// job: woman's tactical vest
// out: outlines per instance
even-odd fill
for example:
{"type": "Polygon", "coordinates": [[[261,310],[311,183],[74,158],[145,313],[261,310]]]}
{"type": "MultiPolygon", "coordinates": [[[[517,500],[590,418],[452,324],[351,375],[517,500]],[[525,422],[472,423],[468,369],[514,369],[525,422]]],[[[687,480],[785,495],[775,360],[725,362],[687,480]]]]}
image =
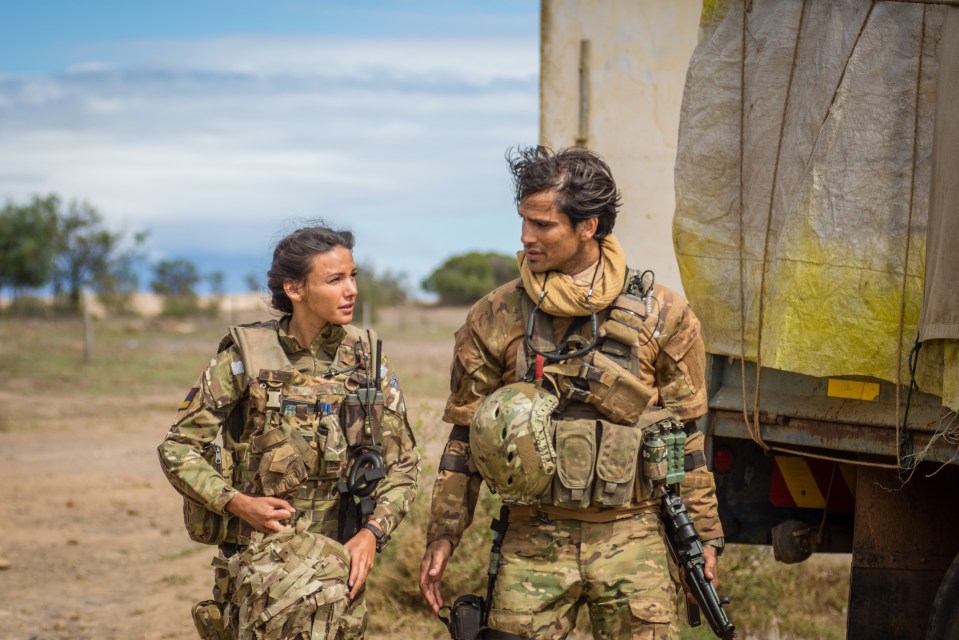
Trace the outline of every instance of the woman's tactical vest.
{"type": "MultiPolygon", "coordinates": [[[[650,282],[644,285],[643,276],[630,268],[624,290],[603,313],[595,347],[578,358],[540,363],[544,387],[554,389],[560,401],[553,417],[556,472],[550,489],[538,503],[566,510],[629,510],[652,498],[659,498],[667,478],[670,484],[682,481],[685,433],[682,423],[660,408],[660,390],[641,379],[655,379],[655,360],[672,333],[666,330],[673,310],[663,307],[650,282]]],[[[538,351],[576,351],[588,344],[580,335],[569,337],[564,345],[556,345],[551,316],[535,308],[528,295],[523,295],[523,325],[535,313],[532,341],[538,351]]],[[[517,358],[517,379],[531,381],[537,376],[536,355],[525,346],[526,359],[517,358]]],[[[577,324],[573,324],[568,334],[576,332],[577,324]]]]}
{"type": "MultiPolygon", "coordinates": [[[[336,538],[342,537],[335,524],[344,519],[348,476],[352,462],[365,450],[376,451],[382,431],[383,396],[376,384],[380,378],[375,370],[378,359],[369,346],[378,344],[374,333],[367,337],[353,327],[343,326],[347,332],[337,349],[329,370],[317,376],[307,376],[294,368],[278,340],[276,321],[233,327],[220,346],[220,351],[235,344],[249,378],[248,392],[227,419],[223,429],[224,457],[232,462],[232,481],[235,488],[248,495],[281,497],[294,503],[298,518],[308,512],[312,520],[311,530],[336,538]]],[[[224,541],[245,543],[251,532],[250,527],[238,518],[230,518],[224,541]]],[[[371,474],[373,482],[386,475],[381,466],[371,474]]]]}

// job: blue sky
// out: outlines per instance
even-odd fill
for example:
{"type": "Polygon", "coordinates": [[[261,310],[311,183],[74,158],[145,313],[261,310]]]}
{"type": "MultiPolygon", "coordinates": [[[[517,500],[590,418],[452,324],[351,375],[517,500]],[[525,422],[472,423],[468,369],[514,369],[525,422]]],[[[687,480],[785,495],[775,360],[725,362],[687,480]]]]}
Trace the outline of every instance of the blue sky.
{"type": "Polygon", "coordinates": [[[94,205],[114,230],[149,231],[149,261],[183,257],[195,261],[202,272],[224,271],[229,289],[243,291],[246,274],[265,272],[274,242],[302,220],[318,216],[356,233],[358,261],[405,274],[412,288],[449,256],[471,250],[516,251],[519,231],[503,154],[510,145],[535,144],[538,132],[539,3],[533,0],[448,2],[199,0],[156,3],[39,1],[32,3],[2,1],[0,12],[0,198],[22,203],[32,195],[54,193],[94,205]]]}

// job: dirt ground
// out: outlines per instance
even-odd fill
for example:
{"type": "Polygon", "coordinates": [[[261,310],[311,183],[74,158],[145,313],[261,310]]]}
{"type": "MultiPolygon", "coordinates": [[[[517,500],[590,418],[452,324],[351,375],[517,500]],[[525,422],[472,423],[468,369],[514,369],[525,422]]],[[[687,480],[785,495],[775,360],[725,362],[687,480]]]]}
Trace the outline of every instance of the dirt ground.
{"type": "MultiPolygon", "coordinates": [[[[54,393],[49,393],[30,376],[5,375],[0,382],[0,402],[6,416],[0,423],[0,556],[6,569],[0,569],[0,640],[101,640],[196,639],[190,613],[193,602],[209,597],[211,548],[191,542],[182,527],[181,502],[160,471],[155,449],[170,426],[177,406],[194,379],[191,373],[177,382],[157,383],[150,393],[74,392],[53,380],[54,393]]],[[[448,376],[453,330],[464,314],[460,309],[424,318],[413,314],[387,320],[423,337],[400,341],[385,340],[385,350],[405,380],[415,388],[417,379],[448,376]]],[[[432,433],[444,404],[436,394],[420,393],[410,399],[410,415],[420,429],[432,433]]],[[[198,372],[215,350],[216,340],[188,339],[176,349],[179,358],[192,360],[198,372]]],[[[27,342],[36,338],[35,327],[7,328],[6,338],[0,345],[0,360],[33,347],[16,339],[19,332],[27,342]]],[[[424,457],[435,458],[442,440],[418,435],[424,457]]],[[[82,351],[75,340],[65,344],[74,361],[82,351]]]]}

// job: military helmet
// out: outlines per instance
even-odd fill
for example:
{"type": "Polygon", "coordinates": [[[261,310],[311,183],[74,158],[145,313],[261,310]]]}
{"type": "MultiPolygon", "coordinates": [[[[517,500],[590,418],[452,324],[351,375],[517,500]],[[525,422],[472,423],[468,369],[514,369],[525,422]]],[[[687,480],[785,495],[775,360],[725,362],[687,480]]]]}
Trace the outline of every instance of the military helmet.
{"type": "Polygon", "coordinates": [[[553,444],[554,427],[550,415],[558,405],[558,398],[531,383],[514,383],[498,389],[484,399],[477,408],[470,425],[470,446],[472,458],[478,470],[491,489],[500,495],[506,504],[535,505],[548,489],[556,469],[556,456],[553,444]]]}

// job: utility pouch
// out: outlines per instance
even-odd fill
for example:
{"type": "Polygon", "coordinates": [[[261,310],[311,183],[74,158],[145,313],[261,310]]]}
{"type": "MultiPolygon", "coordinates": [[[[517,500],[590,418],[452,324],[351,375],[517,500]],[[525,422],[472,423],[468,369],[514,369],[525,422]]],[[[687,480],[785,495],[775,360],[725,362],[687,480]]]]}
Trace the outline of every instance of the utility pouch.
{"type": "Polygon", "coordinates": [[[557,462],[557,470],[553,482],[553,504],[560,507],[573,508],[587,508],[592,498],[590,490],[594,475],[596,456],[596,419],[581,419],[579,420],[560,420],[556,422],[555,439],[557,462]]]}
{"type": "MultiPolygon", "coordinates": [[[[225,539],[227,532],[228,516],[208,510],[202,504],[184,496],[183,508],[184,524],[191,540],[204,544],[218,545],[225,539]]],[[[232,485],[233,459],[233,454],[216,443],[212,443],[203,448],[201,455],[211,466],[219,472],[228,483],[232,485]]]]}
{"type": "Polygon", "coordinates": [[[480,638],[484,617],[485,602],[482,597],[472,594],[468,594],[459,597],[450,608],[450,618],[446,621],[452,640],[476,640],[480,638]]]}
{"type": "Polygon", "coordinates": [[[341,422],[348,444],[353,447],[372,442],[374,433],[378,435],[381,431],[381,425],[384,407],[383,392],[372,387],[361,387],[346,396],[341,408],[341,422]]]}
{"type": "Polygon", "coordinates": [[[192,610],[192,616],[197,630],[202,640],[231,640],[232,636],[227,631],[224,622],[222,609],[214,600],[205,600],[195,604],[192,610]]]}
{"type": "Polygon", "coordinates": [[[281,495],[290,491],[307,479],[309,472],[317,462],[317,453],[297,430],[288,423],[280,421],[280,424],[254,437],[251,444],[252,451],[261,455],[258,470],[259,480],[263,494],[267,496],[281,495]]]}
{"type": "Polygon", "coordinates": [[[337,478],[342,476],[348,461],[348,450],[346,438],[340,423],[337,413],[328,410],[321,418],[319,424],[319,438],[318,443],[322,445],[318,450],[320,454],[319,470],[319,477],[324,479],[337,478]]]}
{"type": "Polygon", "coordinates": [[[588,363],[582,369],[588,384],[590,397],[587,401],[598,409],[612,421],[624,424],[634,424],[654,396],[654,391],[641,382],[636,376],[599,350],[594,350],[587,358],[588,363]]]}
{"type": "Polygon", "coordinates": [[[631,504],[642,435],[640,430],[632,426],[624,426],[601,420],[602,432],[596,462],[596,475],[594,483],[592,505],[600,507],[619,507],[631,504]]]}
{"type": "Polygon", "coordinates": [[[646,326],[648,320],[655,320],[659,318],[651,318],[650,298],[641,298],[627,294],[618,296],[611,306],[609,319],[613,322],[614,326],[609,327],[609,334],[614,335],[615,339],[635,347],[649,338],[650,334],[646,326]]]}

